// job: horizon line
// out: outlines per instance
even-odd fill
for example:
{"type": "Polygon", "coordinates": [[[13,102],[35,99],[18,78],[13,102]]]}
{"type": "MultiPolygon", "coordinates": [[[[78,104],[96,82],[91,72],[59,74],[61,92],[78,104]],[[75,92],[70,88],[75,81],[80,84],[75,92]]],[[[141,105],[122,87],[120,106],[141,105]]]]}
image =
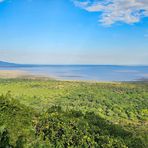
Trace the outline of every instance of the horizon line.
{"type": "Polygon", "coordinates": [[[59,63],[52,64],[46,63],[48,64],[43,64],[39,63],[41,64],[37,63],[19,63],[15,62],[3,61],[0,60],[0,62],[8,63],[9,64],[23,65],[27,65],[30,66],[28,65],[32,66],[30,65],[34,66],[32,65],[37,66],[148,66],[148,64],[98,64],[100,63],[96,64],[95,63],[93,64],[88,64],[90,63],[84,64],[80,64],[82,63],[77,64],[76,63],[74,64],[75,63],[71,64],[64,63],[66,64],[62,63],[63,64],[59,63]]]}

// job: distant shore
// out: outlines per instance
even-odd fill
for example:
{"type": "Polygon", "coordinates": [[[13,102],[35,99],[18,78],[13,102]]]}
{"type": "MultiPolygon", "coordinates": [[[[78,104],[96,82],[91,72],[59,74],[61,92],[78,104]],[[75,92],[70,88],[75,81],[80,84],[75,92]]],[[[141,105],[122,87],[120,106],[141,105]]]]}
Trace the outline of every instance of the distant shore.
{"type": "Polygon", "coordinates": [[[37,75],[33,74],[26,71],[20,70],[0,70],[0,78],[5,79],[13,79],[17,78],[32,79],[51,79],[53,78],[45,76],[37,75]]]}
{"type": "Polygon", "coordinates": [[[77,82],[81,82],[96,83],[114,83],[129,82],[143,82],[147,83],[148,81],[148,79],[144,78],[138,79],[134,81],[107,81],[91,80],[66,80],[57,78],[53,76],[43,75],[34,74],[30,72],[21,70],[0,70],[0,79],[32,79],[37,80],[35,79],[40,80],[55,80],[62,81],[77,82]]]}
{"type": "Polygon", "coordinates": [[[31,75],[30,74],[24,71],[16,70],[0,70],[0,78],[14,78],[23,77],[31,75]]]}
{"type": "MultiPolygon", "coordinates": [[[[43,75],[45,76],[41,75],[33,74],[26,71],[20,70],[0,70],[0,78],[3,79],[14,79],[18,78],[23,79],[35,79],[50,80],[57,80],[62,81],[77,82],[89,82],[94,83],[101,82],[105,83],[103,81],[89,80],[65,80],[57,79],[53,77],[48,76],[46,75],[47,76],[43,75]]],[[[114,83],[112,82],[105,82],[108,83],[114,83]]]]}
{"type": "Polygon", "coordinates": [[[50,79],[60,81],[68,81],[89,82],[127,82],[144,81],[148,81],[148,65],[147,67],[139,66],[124,66],[98,65],[28,65],[23,64],[25,65],[8,66],[10,65],[5,66],[3,66],[7,64],[0,64],[0,70],[2,70],[0,76],[0,78],[24,78],[41,79],[39,78],[46,79],[50,79]]]}

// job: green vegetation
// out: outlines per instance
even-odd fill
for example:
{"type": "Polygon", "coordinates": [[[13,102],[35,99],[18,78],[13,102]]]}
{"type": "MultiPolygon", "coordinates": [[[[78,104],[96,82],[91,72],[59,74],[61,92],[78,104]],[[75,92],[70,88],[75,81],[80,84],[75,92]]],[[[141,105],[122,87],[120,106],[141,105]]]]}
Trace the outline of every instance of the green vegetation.
{"type": "Polygon", "coordinates": [[[42,148],[50,147],[57,148],[73,148],[75,147],[82,148],[147,148],[148,146],[148,83],[94,83],[65,81],[45,80],[6,79],[0,79],[0,148],[42,148]]]}

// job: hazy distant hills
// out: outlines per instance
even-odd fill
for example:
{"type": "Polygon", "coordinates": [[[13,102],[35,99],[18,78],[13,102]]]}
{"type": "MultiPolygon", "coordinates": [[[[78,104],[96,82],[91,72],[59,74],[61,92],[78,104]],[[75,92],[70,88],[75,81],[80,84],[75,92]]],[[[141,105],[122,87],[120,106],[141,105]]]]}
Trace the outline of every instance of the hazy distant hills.
{"type": "Polygon", "coordinates": [[[18,66],[19,64],[12,63],[1,61],[0,62],[0,67],[13,66],[18,66]]]}
{"type": "Polygon", "coordinates": [[[0,67],[35,67],[46,66],[48,65],[44,65],[32,64],[20,64],[8,62],[2,61],[0,61],[0,67]]]}

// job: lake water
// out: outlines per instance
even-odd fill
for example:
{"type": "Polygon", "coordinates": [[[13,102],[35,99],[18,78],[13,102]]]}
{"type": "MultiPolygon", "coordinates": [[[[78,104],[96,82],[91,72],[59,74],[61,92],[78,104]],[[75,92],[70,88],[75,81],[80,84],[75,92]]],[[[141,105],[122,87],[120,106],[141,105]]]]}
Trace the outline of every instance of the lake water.
{"type": "Polygon", "coordinates": [[[52,65],[46,66],[36,65],[24,65],[22,66],[18,65],[20,66],[6,67],[0,67],[0,70],[20,70],[27,71],[33,74],[39,75],[48,76],[58,79],[63,80],[88,80],[107,81],[133,81],[138,80],[144,78],[144,79],[148,79],[148,66],[121,66],[101,65],[52,65]]]}

